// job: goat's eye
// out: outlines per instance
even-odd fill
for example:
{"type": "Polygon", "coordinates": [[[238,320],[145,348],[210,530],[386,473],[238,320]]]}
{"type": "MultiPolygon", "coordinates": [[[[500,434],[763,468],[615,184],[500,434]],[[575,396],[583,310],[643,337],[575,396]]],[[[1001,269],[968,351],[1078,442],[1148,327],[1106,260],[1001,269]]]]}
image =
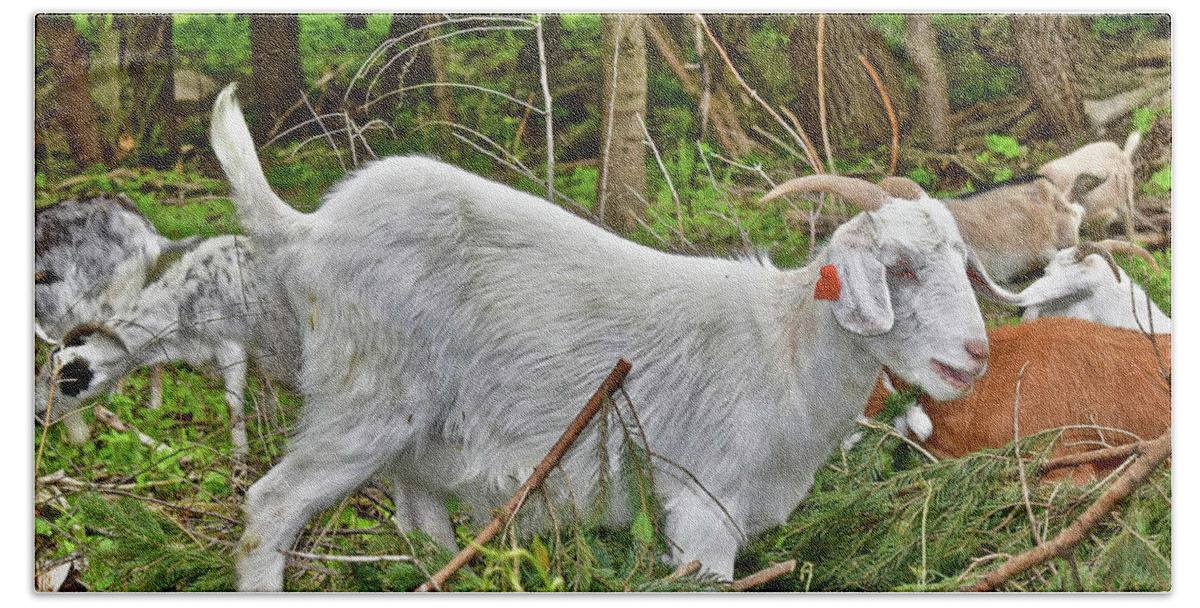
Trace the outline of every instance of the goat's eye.
{"type": "Polygon", "coordinates": [[[43,271],[35,272],[35,285],[45,285],[55,283],[61,281],[61,278],[51,270],[47,270],[43,271]]]}

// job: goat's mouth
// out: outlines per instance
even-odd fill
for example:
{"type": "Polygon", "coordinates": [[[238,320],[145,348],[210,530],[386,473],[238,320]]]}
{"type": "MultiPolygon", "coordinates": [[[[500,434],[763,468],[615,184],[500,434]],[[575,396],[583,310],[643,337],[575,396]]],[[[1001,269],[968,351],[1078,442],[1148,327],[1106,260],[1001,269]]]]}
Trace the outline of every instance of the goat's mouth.
{"type": "Polygon", "coordinates": [[[940,377],[952,387],[960,391],[965,391],[971,388],[976,375],[950,366],[935,359],[932,359],[930,364],[940,377]]]}

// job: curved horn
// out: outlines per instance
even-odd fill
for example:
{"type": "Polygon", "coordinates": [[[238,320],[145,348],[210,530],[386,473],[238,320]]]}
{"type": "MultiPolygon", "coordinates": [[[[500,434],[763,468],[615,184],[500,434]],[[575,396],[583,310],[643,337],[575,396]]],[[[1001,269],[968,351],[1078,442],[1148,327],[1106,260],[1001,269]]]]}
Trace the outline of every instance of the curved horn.
{"type": "Polygon", "coordinates": [[[918,200],[928,196],[922,187],[913,180],[909,178],[900,176],[888,176],[878,182],[877,186],[893,197],[911,200],[918,200]]]}
{"type": "Polygon", "coordinates": [[[1074,258],[1077,263],[1082,261],[1088,256],[1094,254],[1099,255],[1105,259],[1112,271],[1118,283],[1121,279],[1118,267],[1110,251],[1099,243],[1087,241],[1076,246],[1074,258]]]}
{"type": "Polygon", "coordinates": [[[842,176],[820,174],[795,178],[777,186],[761,198],[759,202],[766,202],[788,193],[803,191],[818,191],[838,195],[867,212],[876,210],[892,198],[886,191],[872,183],[863,180],[842,176]]]}
{"type": "Polygon", "coordinates": [[[1136,255],[1145,260],[1154,270],[1156,274],[1160,272],[1157,262],[1149,252],[1143,248],[1133,243],[1128,241],[1110,239],[1097,242],[1097,244],[1112,253],[1126,253],[1136,255]]]}

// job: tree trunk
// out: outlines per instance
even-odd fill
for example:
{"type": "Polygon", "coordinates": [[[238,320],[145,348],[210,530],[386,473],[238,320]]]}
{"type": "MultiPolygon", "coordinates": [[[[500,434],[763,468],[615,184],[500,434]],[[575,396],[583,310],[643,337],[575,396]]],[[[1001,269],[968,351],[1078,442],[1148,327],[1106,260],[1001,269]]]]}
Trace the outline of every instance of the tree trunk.
{"type": "Polygon", "coordinates": [[[917,117],[913,126],[914,139],[934,151],[950,151],[954,143],[949,101],[948,80],[944,64],[937,45],[937,39],[930,14],[907,14],[904,19],[905,41],[908,53],[914,65],[919,84],[917,99],[917,117]]]}
{"type": "Polygon", "coordinates": [[[70,16],[42,14],[38,16],[36,22],[37,35],[45,42],[58,86],[59,98],[57,117],[66,133],[68,143],[75,161],[81,169],[103,162],[103,157],[95,111],[92,105],[88,75],[88,56],[70,16]]]}
{"type": "Polygon", "coordinates": [[[299,55],[299,22],[297,14],[250,14],[249,27],[251,47],[252,79],[257,119],[253,125],[255,137],[261,142],[280,132],[307,119],[308,115],[299,111],[305,90],[299,55]]]}
{"type": "MultiPolygon", "coordinates": [[[[879,33],[867,26],[865,16],[857,14],[832,14],[826,16],[823,43],[823,61],[826,119],[834,156],[853,142],[859,142],[861,149],[868,150],[880,145],[890,145],[892,137],[891,124],[875,84],[858,56],[863,55],[878,73],[899,121],[902,134],[906,131],[912,117],[913,97],[903,86],[904,74],[879,33]]],[[[784,31],[790,41],[792,68],[798,94],[797,107],[791,108],[816,146],[822,132],[817,73],[818,15],[797,15],[789,31],[784,31]]]]}
{"type": "Polygon", "coordinates": [[[685,91],[696,98],[698,110],[701,114],[701,127],[696,137],[703,139],[710,132],[720,149],[736,158],[748,153],[756,147],[756,143],[741,126],[734,99],[743,95],[739,85],[729,76],[728,69],[693,17],[678,15],[648,15],[645,22],[645,31],[669,69],[673,72],[685,91]],[[698,71],[690,70],[686,64],[687,56],[681,41],[688,41],[704,50],[696,52],[703,64],[698,71]]]}
{"type": "Polygon", "coordinates": [[[1087,50],[1083,40],[1086,34],[1081,17],[1074,15],[1027,14],[1010,16],[1017,61],[1032,99],[1038,105],[1041,117],[1040,134],[1044,139],[1063,138],[1081,139],[1084,135],[1087,124],[1080,93],[1076,87],[1078,76],[1074,67],[1087,50]]]}
{"type": "Polygon", "coordinates": [[[178,137],[175,122],[173,59],[173,19],[171,15],[130,14],[116,16],[114,25],[124,36],[124,50],[122,63],[131,83],[130,108],[127,130],[118,140],[118,147],[128,153],[137,150],[136,157],[140,163],[162,170],[172,168],[177,157],[178,137]]]}
{"type": "Polygon", "coordinates": [[[601,171],[597,195],[597,208],[605,224],[627,233],[638,227],[637,219],[645,213],[646,163],[645,136],[638,115],[645,119],[647,104],[647,74],[644,24],[645,16],[637,14],[605,14],[602,19],[603,70],[601,171]],[[614,72],[614,55],[617,60],[614,72]]]}
{"type": "Polygon", "coordinates": [[[347,29],[358,30],[363,30],[367,29],[367,15],[362,13],[348,13],[343,16],[344,25],[347,29]]]}
{"type": "MultiPolygon", "coordinates": [[[[444,123],[438,131],[438,145],[443,160],[457,157],[458,144],[452,135],[453,131],[448,124],[457,122],[454,92],[450,87],[438,86],[432,88],[435,101],[438,120],[444,123]]],[[[451,80],[447,70],[446,52],[442,40],[436,40],[425,45],[429,52],[433,81],[439,83],[447,83],[451,80]]],[[[442,20],[441,16],[436,14],[425,14],[424,19],[426,24],[436,23],[442,20]]],[[[441,34],[441,28],[432,28],[426,31],[426,38],[430,40],[441,34]]]]}
{"type": "MultiPolygon", "coordinates": [[[[428,47],[417,47],[392,65],[381,79],[380,89],[373,96],[382,95],[405,86],[433,82],[434,78],[428,47]]],[[[427,23],[422,14],[393,14],[388,36],[392,40],[414,31],[427,23]]],[[[390,97],[396,105],[407,98],[409,104],[425,102],[433,106],[433,92],[429,89],[417,89],[390,97]]],[[[416,33],[408,36],[398,43],[394,52],[388,54],[384,61],[388,60],[396,54],[426,39],[426,34],[416,33]]]]}

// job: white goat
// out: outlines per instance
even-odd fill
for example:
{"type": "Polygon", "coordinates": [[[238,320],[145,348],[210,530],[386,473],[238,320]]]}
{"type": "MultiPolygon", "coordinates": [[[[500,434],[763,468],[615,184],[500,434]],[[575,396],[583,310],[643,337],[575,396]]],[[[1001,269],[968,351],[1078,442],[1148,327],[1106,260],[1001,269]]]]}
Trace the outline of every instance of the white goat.
{"type": "MultiPolygon", "coordinates": [[[[1022,276],[1043,267],[1058,250],[1077,244],[1083,208],[1073,201],[1081,197],[1099,182],[1090,176],[1083,175],[1066,190],[1061,190],[1047,179],[1037,176],[1018,178],[992,186],[977,193],[945,200],[965,241],[979,256],[991,276],[1000,283],[1010,283],[1022,276]]],[[[888,176],[878,184],[894,196],[911,200],[928,199],[928,194],[917,184],[908,178],[888,176]]]]}
{"type": "Polygon", "coordinates": [[[1106,240],[1098,242],[1087,242],[1058,252],[1045,269],[1045,274],[1022,291],[1018,297],[1026,304],[1022,321],[1031,321],[1040,317],[1055,316],[1069,316],[1114,327],[1168,334],[1172,331],[1171,319],[1151,302],[1148,309],[1146,293],[1112,260],[1112,253],[1121,252],[1139,255],[1157,272],[1159,267],[1153,257],[1141,247],[1125,241],[1106,240]]]}
{"type": "MultiPolygon", "coordinates": [[[[809,490],[815,473],[861,411],[884,364],[944,400],[964,394],[986,366],[986,334],[966,268],[973,263],[952,218],[940,203],[896,200],[868,181],[821,175],[792,180],[766,196],[801,190],[834,192],[868,210],[841,226],[806,268],[777,270],[769,262],[678,256],[636,245],[528,194],[423,157],[396,157],[374,162],[335,187],[315,214],[299,214],[270,190],[231,86],[219,95],[212,114],[212,141],[245,228],[264,254],[286,261],[281,279],[304,332],[300,385],[306,419],[284,458],[247,492],[246,525],[237,553],[239,590],[280,590],[285,556],[308,519],[380,470],[395,477],[406,523],[424,525],[434,539],[453,542],[443,497],[463,498],[477,518],[504,502],[539,461],[620,356],[634,363],[626,382],[659,472],[656,481],[674,562],[700,560],[707,571],[730,580],[736,551],[751,535],[782,522],[809,490]],[[686,465],[696,481],[662,464],[686,465]]],[[[595,462],[601,434],[585,431],[560,466],[581,500],[595,497],[600,469],[619,472],[619,433],[608,433],[607,462],[595,462]]],[[[607,518],[616,526],[631,517],[618,483],[606,491],[607,518]]],[[[552,505],[570,504],[564,486],[546,488],[552,505]]]]}
{"type": "MultiPolygon", "coordinates": [[[[122,194],[68,200],[35,209],[35,334],[47,343],[56,344],[73,328],[85,323],[100,322],[128,308],[137,297],[161,256],[189,248],[199,240],[196,236],[174,242],[161,235],[128,197],[122,194]]],[[[152,368],[150,407],[157,408],[161,403],[161,366],[152,368]]],[[[74,440],[86,439],[86,428],[77,414],[67,420],[68,437],[74,440]]]]}
{"type": "Polygon", "coordinates": [[[68,332],[38,376],[35,392],[35,414],[43,417],[49,405],[52,421],[79,409],[82,403],[106,392],[122,377],[141,366],[181,361],[197,366],[214,364],[225,382],[227,404],[230,408],[235,458],[243,459],[247,448],[243,403],[248,357],[252,352],[256,367],[269,377],[294,386],[299,357],[299,330],[290,315],[281,312],[282,297],[270,293],[276,283],[260,279],[250,243],[244,237],[222,236],[202,241],[195,249],[185,252],[179,261],[141,291],[131,307],[100,324],[83,324],[68,332]],[[59,369],[52,404],[50,391],[54,368],[59,369]]]}
{"type": "Polygon", "coordinates": [[[1123,149],[1113,142],[1107,141],[1088,144],[1067,155],[1046,163],[1037,172],[1046,177],[1063,191],[1069,190],[1081,176],[1089,176],[1099,185],[1082,196],[1078,201],[1083,207],[1082,230],[1090,238],[1103,238],[1105,230],[1120,215],[1124,216],[1126,236],[1132,240],[1134,231],[1134,198],[1136,186],[1132,161],[1132,156],[1140,142],[1140,132],[1134,131],[1128,136],[1123,149]]]}

